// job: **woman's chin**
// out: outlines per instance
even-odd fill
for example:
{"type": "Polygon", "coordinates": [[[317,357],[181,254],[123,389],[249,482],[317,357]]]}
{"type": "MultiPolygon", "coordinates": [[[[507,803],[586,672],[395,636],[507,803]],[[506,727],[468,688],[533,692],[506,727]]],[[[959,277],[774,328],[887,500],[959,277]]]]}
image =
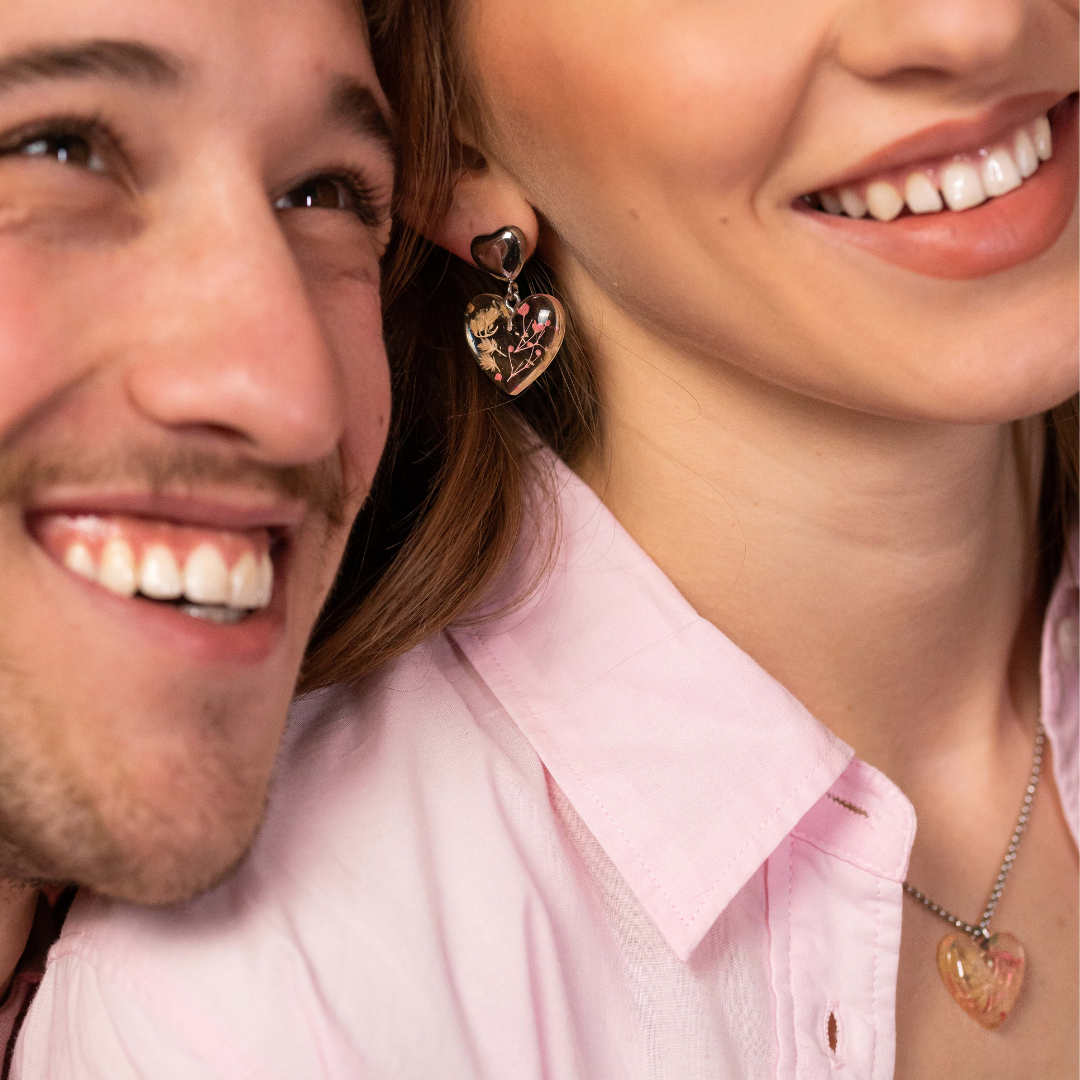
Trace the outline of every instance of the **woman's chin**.
{"type": "Polygon", "coordinates": [[[1051,409],[1077,392],[1080,345],[1075,311],[1078,283],[1075,228],[1071,226],[1055,246],[1027,264],[990,277],[965,281],[931,279],[870,259],[862,251],[858,268],[832,251],[801,259],[802,296],[788,305],[788,336],[801,346],[776,351],[790,364],[793,380],[810,373],[813,383],[801,383],[808,393],[864,411],[905,419],[952,423],[1005,423],[1051,409]]]}
{"type": "Polygon", "coordinates": [[[1078,328],[1075,317],[1068,317],[1075,307],[1075,271],[1071,269],[1067,278],[1028,305],[1019,297],[1014,305],[961,305],[950,320],[938,314],[912,340],[902,335],[898,361],[902,363],[920,414],[928,419],[960,423],[1006,423],[1053,408],[1078,392],[1078,328]],[[1048,303],[1056,295],[1061,300],[1059,304],[1048,303]]]}

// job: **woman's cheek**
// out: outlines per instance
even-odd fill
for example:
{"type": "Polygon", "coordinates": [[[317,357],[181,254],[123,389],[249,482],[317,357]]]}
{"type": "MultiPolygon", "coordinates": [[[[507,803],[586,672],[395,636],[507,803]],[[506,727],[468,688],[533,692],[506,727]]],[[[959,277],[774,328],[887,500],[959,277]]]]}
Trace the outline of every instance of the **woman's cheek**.
{"type": "Polygon", "coordinates": [[[555,159],[602,180],[620,172],[651,171],[658,179],[723,194],[725,188],[763,177],[781,148],[805,93],[826,20],[812,11],[796,20],[778,18],[778,5],[767,0],[751,5],[678,5],[640,2],[614,20],[606,3],[551,3],[518,9],[484,0],[474,6],[470,22],[471,62],[488,101],[499,103],[492,116],[496,148],[527,172],[555,159]],[[761,46],[749,51],[742,45],[750,39],[761,46]],[[498,49],[484,47],[490,40],[501,43],[498,49]]]}

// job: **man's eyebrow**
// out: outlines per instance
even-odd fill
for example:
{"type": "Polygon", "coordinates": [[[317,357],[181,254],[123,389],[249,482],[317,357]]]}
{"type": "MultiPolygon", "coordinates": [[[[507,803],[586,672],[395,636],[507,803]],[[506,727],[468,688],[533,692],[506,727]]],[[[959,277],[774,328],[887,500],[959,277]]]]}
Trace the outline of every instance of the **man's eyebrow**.
{"type": "Polygon", "coordinates": [[[181,78],[182,64],[164,51],[131,41],[96,40],[70,45],[42,46],[0,58],[0,92],[29,83],[45,80],[103,77],[138,83],[162,86],[175,85],[181,78]]]}
{"type": "Polygon", "coordinates": [[[329,111],[330,119],[337,124],[343,124],[362,137],[373,139],[382,146],[396,166],[398,159],[398,141],[396,128],[392,119],[383,109],[372,90],[361,83],[350,78],[343,78],[337,84],[330,97],[329,111]]]}

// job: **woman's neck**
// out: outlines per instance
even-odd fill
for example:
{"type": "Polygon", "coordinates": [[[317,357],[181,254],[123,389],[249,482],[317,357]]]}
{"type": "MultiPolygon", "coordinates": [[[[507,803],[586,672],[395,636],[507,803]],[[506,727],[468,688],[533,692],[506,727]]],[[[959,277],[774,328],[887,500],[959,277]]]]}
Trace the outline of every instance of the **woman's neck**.
{"type": "Polygon", "coordinates": [[[929,762],[974,753],[976,761],[1028,738],[1038,704],[1038,619],[1033,607],[1032,453],[1017,447],[1011,426],[964,427],[883,419],[822,403],[754,379],[744,372],[661,346],[617,311],[603,311],[603,333],[592,342],[604,404],[604,450],[583,465],[582,475],[695,608],[789,689],[824,723],[917,799],[929,762]]]}

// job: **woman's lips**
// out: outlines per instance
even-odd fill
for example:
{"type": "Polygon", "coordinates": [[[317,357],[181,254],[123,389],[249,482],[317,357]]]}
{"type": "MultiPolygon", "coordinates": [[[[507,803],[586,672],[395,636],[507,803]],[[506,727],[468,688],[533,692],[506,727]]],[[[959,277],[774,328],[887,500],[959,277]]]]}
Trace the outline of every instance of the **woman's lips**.
{"type": "Polygon", "coordinates": [[[973,279],[996,273],[1036,258],[1057,240],[1072,215],[1077,193],[1077,104],[1075,95],[1052,111],[1054,155],[1018,188],[971,209],[919,215],[906,215],[887,222],[836,216],[796,204],[809,223],[869,251],[885,261],[928,276],[947,279],[973,279]]]}

